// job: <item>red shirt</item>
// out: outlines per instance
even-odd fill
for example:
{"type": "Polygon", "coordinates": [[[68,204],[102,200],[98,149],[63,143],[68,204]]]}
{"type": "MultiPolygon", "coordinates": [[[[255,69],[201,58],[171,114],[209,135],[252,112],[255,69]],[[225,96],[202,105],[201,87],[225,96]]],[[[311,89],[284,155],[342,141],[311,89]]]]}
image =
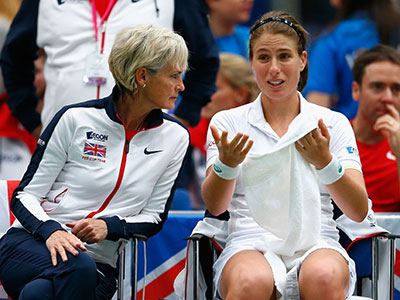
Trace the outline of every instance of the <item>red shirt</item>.
{"type": "Polygon", "coordinates": [[[362,167],[364,177],[368,194],[373,204],[373,210],[376,212],[400,212],[400,191],[397,167],[396,158],[390,150],[387,138],[381,142],[376,144],[367,144],[357,141],[362,167]]]}
{"type": "Polygon", "coordinates": [[[5,93],[0,95],[0,137],[4,137],[16,139],[20,140],[25,143],[29,150],[33,153],[36,147],[37,142],[35,138],[25,130],[17,119],[11,115],[11,112],[8,107],[6,103],[7,94],[5,93]]]}
{"type": "Polygon", "coordinates": [[[188,127],[189,133],[190,131],[191,141],[191,146],[198,149],[205,155],[206,155],[206,147],[205,149],[206,143],[207,133],[210,120],[202,118],[201,117],[199,124],[195,127],[188,127]]]}

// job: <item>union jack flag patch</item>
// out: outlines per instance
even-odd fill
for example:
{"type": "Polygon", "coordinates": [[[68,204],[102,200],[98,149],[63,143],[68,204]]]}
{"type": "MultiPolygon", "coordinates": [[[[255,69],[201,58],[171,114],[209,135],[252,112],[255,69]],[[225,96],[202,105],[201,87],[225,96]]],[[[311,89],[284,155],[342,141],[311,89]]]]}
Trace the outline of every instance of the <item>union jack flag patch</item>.
{"type": "Polygon", "coordinates": [[[85,142],[84,149],[84,155],[93,156],[102,158],[106,158],[106,155],[107,147],[103,145],[92,143],[85,142]]]}

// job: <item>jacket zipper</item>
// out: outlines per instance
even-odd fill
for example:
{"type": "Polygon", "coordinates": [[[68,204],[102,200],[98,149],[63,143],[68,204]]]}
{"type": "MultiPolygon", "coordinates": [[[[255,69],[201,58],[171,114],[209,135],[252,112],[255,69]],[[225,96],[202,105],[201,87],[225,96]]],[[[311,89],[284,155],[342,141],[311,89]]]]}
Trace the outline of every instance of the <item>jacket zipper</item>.
{"type": "Polygon", "coordinates": [[[128,134],[126,128],[124,124],[125,136],[125,146],[123,151],[122,152],[122,157],[119,174],[118,177],[116,184],[113,190],[103,203],[101,207],[96,211],[90,213],[87,217],[87,218],[91,218],[97,214],[103,211],[108,205],[118,190],[121,184],[123,177],[125,169],[127,157],[127,155],[129,152],[129,146],[130,142],[133,137],[133,135],[128,140],[128,134]]]}

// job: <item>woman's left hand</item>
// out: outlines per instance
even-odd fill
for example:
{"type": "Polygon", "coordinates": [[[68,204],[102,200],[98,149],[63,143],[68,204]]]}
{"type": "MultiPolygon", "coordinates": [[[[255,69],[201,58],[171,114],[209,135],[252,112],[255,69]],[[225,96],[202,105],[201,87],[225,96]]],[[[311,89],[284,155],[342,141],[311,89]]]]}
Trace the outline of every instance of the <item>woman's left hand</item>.
{"type": "Polygon", "coordinates": [[[318,170],[323,169],[327,165],[328,165],[332,158],[329,148],[330,135],[327,128],[322,119],[317,122],[319,127],[313,130],[300,139],[295,143],[295,147],[306,161],[314,165],[318,170]]]}
{"type": "Polygon", "coordinates": [[[83,219],[69,223],[64,224],[72,229],[71,232],[81,240],[89,244],[98,243],[105,239],[108,233],[107,225],[105,221],[101,219],[97,219],[87,218],[88,219],[83,219]]]}

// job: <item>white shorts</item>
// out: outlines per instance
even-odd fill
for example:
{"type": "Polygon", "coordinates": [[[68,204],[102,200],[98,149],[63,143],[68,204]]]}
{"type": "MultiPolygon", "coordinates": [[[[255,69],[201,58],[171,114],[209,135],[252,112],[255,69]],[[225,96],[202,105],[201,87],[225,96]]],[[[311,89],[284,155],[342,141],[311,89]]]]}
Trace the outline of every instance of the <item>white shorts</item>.
{"type": "Polygon", "coordinates": [[[219,284],[223,268],[229,259],[237,253],[246,250],[255,250],[263,253],[266,259],[271,267],[273,274],[276,288],[279,294],[278,297],[283,295],[292,299],[299,298],[298,291],[298,283],[297,279],[298,271],[302,263],[309,254],[318,249],[332,249],[338,252],[344,257],[348,264],[350,276],[349,279],[349,288],[347,292],[346,298],[350,297],[353,293],[356,281],[356,274],[354,261],[349,257],[347,253],[338,242],[332,239],[322,240],[316,245],[306,251],[297,252],[294,256],[289,257],[285,256],[281,256],[268,249],[267,244],[268,234],[260,228],[258,229],[247,230],[240,233],[232,233],[228,239],[226,246],[214,265],[214,269],[215,273],[214,282],[217,291],[219,292],[219,284]]]}

